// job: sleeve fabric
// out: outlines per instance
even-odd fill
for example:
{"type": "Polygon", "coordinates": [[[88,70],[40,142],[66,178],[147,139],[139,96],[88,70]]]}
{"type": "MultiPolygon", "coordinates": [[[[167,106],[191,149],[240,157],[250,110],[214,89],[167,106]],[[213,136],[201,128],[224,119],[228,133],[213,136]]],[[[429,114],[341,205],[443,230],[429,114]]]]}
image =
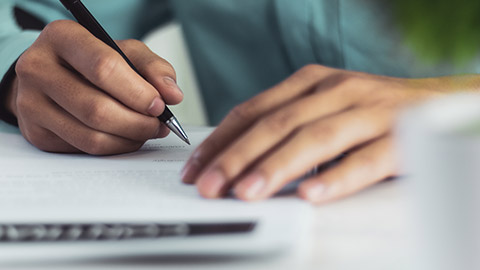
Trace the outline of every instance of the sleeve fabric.
{"type": "Polygon", "coordinates": [[[7,91],[15,75],[15,71],[14,69],[16,61],[21,54],[35,41],[39,34],[39,31],[31,30],[23,30],[18,24],[14,13],[15,3],[11,0],[6,0],[1,2],[0,3],[0,79],[0,119],[12,125],[17,125],[17,122],[14,116],[7,111],[5,107],[7,91]]]}
{"type": "Polygon", "coordinates": [[[39,31],[26,30],[22,30],[17,23],[14,14],[14,1],[8,0],[0,2],[0,74],[2,78],[15,60],[35,41],[39,34],[39,31]]]}

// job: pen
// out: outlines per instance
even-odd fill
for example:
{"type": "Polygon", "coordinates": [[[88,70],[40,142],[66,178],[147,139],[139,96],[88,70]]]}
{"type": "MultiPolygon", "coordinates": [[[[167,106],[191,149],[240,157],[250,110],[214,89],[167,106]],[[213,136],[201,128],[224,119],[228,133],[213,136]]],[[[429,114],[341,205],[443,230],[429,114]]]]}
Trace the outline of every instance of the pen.
{"type": "MultiPolygon", "coordinates": [[[[69,10],[79,23],[84,27],[96,37],[115,50],[119,53],[133,70],[143,77],[127,57],[99,23],[83,4],[80,0],[60,0],[67,10],[69,10]]],[[[166,106],[164,112],[158,118],[161,122],[167,125],[169,129],[173,132],[185,142],[190,145],[190,142],[187,135],[176,118],[166,106]]]]}

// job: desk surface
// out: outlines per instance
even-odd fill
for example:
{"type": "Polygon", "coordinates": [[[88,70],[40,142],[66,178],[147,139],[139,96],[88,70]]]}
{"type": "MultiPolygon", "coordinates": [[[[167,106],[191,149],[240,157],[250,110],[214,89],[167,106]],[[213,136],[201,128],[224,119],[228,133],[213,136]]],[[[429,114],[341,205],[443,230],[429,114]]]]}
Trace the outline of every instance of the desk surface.
{"type": "Polygon", "coordinates": [[[410,218],[405,187],[401,180],[382,183],[352,197],[316,209],[315,224],[312,234],[314,239],[312,254],[310,258],[310,265],[316,265],[320,269],[406,269],[408,261],[407,252],[411,238],[411,233],[409,227],[410,218]]]}

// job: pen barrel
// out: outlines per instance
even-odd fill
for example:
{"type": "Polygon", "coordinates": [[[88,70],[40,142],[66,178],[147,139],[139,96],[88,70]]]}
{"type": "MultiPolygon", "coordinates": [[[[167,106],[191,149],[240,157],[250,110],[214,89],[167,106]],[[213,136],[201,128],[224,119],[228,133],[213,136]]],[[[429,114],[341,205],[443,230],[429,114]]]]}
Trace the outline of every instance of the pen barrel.
{"type": "Polygon", "coordinates": [[[163,113],[159,116],[157,118],[164,123],[165,123],[170,120],[174,117],[171,111],[166,107],[165,108],[165,109],[163,113]]]}
{"type": "Polygon", "coordinates": [[[71,10],[72,5],[78,0],[60,0],[60,2],[64,5],[67,10],[71,10]]]}

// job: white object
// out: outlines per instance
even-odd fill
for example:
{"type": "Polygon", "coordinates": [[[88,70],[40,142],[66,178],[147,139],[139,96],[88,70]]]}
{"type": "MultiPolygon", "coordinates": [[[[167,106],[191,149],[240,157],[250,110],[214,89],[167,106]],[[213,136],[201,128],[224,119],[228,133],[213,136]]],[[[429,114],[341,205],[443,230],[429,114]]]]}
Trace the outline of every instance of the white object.
{"type": "Polygon", "coordinates": [[[410,191],[413,195],[414,200],[412,205],[415,210],[414,222],[417,234],[417,252],[414,263],[415,269],[424,270],[471,269],[480,269],[480,156],[480,96],[475,94],[460,94],[446,97],[426,103],[406,111],[400,119],[397,131],[399,139],[398,147],[402,155],[405,172],[410,180],[410,191]]]}

